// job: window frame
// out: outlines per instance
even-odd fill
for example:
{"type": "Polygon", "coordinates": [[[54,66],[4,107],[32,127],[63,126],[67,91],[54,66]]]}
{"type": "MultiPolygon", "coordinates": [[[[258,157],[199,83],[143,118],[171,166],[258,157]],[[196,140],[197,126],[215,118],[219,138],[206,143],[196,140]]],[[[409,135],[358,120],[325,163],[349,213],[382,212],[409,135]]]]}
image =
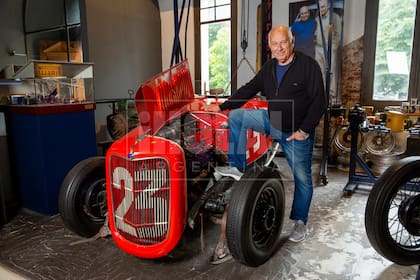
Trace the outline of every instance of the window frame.
{"type": "MultiPolygon", "coordinates": [[[[200,8],[200,0],[194,0],[194,41],[195,55],[194,59],[195,61],[194,65],[195,71],[194,80],[195,92],[201,96],[201,31],[200,8]]],[[[230,19],[231,25],[231,86],[231,93],[235,92],[237,88],[237,75],[235,75],[237,62],[237,35],[238,37],[237,28],[237,0],[231,0],[231,15],[230,19]]],[[[215,23],[224,21],[226,20],[215,20],[213,21],[208,21],[202,23],[204,24],[215,23]]]]}
{"type": "MultiPolygon", "coordinates": [[[[374,82],[375,60],[376,48],[377,26],[378,20],[379,0],[371,0],[366,1],[365,18],[364,42],[363,61],[361,87],[361,104],[374,106],[377,111],[382,111],[387,106],[400,106],[402,101],[383,101],[373,100],[373,86],[374,82]]],[[[409,80],[408,97],[408,101],[412,98],[420,98],[420,60],[420,40],[419,36],[420,32],[420,0],[417,0],[413,40],[411,67],[409,80]]]]}
{"type": "MultiPolygon", "coordinates": [[[[35,28],[29,28],[28,18],[33,15],[30,15],[34,12],[30,10],[30,5],[29,0],[25,0],[24,7],[24,20],[23,24],[24,28],[25,46],[27,57],[30,59],[39,59],[37,56],[33,57],[29,50],[30,49],[29,45],[34,42],[29,37],[45,34],[52,34],[55,32],[63,32],[67,49],[67,59],[62,61],[72,62],[71,55],[71,42],[73,41],[71,37],[72,30],[79,27],[80,36],[80,40],[82,51],[82,61],[86,60],[85,59],[84,45],[84,32],[82,24],[82,4],[85,2],[81,0],[72,0],[76,3],[78,3],[79,13],[79,17],[77,22],[77,20],[73,22],[69,17],[71,8],[69,0],[62,0],[63,6],[63,11],[60,11],[64,21],[59,24],[35,28]]],[[[44,13],[55,12],[60,12],[58,11],[50,11],[46,7],[44,13]]],[[[35,2],[37,0],[31,0],[35,2]]]]}

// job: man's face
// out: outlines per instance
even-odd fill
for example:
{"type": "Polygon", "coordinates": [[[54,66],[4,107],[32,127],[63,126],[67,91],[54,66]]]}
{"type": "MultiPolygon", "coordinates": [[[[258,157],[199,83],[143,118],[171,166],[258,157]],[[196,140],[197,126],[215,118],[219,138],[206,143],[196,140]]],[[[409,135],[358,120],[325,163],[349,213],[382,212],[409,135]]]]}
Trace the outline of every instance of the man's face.
{"type": "Polygon", "coordinates": [[[323,0],[321,0],[319,3],[320,7],[321,15],[324,16],[327,14],[329,8],[328,3],[327,1],[323,0]]]}
{"type": "Polygon", "coordinates": [[[292,55],[293,53],[293,44],[289,39],[288,33],[287,30],[283,29],[276,29],[271,32],[270,41],[270,49],[273,55],[278,61],[281,65],[287,62],[292,55]]]}
{"type": "Polygon", "coordinates": [[[300,11],[299,16],[300,14],[300,20],[303,21],[307,21],[309,19],[310,15],[310,14],[309,10],[307,6],[305,6],[301,8],[300,11]]]}

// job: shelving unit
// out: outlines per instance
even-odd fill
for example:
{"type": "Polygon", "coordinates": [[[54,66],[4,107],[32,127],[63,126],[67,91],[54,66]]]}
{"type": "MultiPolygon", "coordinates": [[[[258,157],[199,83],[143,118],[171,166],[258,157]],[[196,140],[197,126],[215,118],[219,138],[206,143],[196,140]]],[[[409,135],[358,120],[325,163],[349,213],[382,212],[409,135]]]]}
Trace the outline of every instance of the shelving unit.
{"type": "Polygon", "coordinates": [[[1,109],[5,115],[13,168],[19,190],[22,207],[44,214],[51,215],[58,213],[58,195],[62,181],[71,168],[83,159],[97,155],[94,112],[95,106],[93,92],[93,65],[88,63],[74,63],[47,61],[31,61],[15,74],[14,78],[32,82],[35,90],[29,94],[30,98],[25,104],[3,106],[1,109]],[[54,99],[46,99],[47,94],[35,87],[36,84],[51,81],[57,85],[54,99]],[[75,85],[83,89],[83,98],[75,98],[76,94],[80,97],[81,91],[77,92],[75,85]],[[73,83],[77,79],[77,84],[73,83]]]}

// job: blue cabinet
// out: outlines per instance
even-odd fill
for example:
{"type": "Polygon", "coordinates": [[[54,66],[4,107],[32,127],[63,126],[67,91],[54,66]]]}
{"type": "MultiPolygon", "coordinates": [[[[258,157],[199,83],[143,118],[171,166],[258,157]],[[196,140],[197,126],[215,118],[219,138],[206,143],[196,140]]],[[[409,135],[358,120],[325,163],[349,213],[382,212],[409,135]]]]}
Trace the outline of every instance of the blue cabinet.
{"type": "Polygon", "coordinates": [[[21,203],[22,207],[44,214],[51,215],[58,213],[58,195],[62,181],[71,168],[81,160],[97,155],[94,113],[95,103],[83,103],[85,104],[41,105],[26,105],[7,106],[8,136],[14,173],[19,189],[21,203]]]}

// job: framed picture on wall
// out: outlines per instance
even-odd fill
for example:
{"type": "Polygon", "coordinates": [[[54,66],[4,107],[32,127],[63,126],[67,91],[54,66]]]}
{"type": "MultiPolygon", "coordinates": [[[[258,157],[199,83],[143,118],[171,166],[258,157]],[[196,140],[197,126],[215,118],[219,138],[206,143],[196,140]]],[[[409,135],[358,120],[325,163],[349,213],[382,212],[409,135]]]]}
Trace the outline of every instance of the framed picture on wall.
{"type": "Polygon", "coordinates": [[[336,105],[341,104],[340,87],[341,65],[342,38],[344,7],[344,0],[309,0],[305,1],[295,2],[289,4],[289,25],[294,36],[295,40],[295,51],[302,52],[314,58],[319,64],[323,73],[324,84],[329,87],[329,101],[330,105],[336,105]],[[326,80],[327,72],[329,73],[329,81],[326,80]],[[327,29],[330,23],[332,24],[332,29],[327,29]],[[332,14],[331,12],[330,5],[332,5],[332,14]],[[330,55],[331,53],[331,59],[329,60],[330,55]]]}

